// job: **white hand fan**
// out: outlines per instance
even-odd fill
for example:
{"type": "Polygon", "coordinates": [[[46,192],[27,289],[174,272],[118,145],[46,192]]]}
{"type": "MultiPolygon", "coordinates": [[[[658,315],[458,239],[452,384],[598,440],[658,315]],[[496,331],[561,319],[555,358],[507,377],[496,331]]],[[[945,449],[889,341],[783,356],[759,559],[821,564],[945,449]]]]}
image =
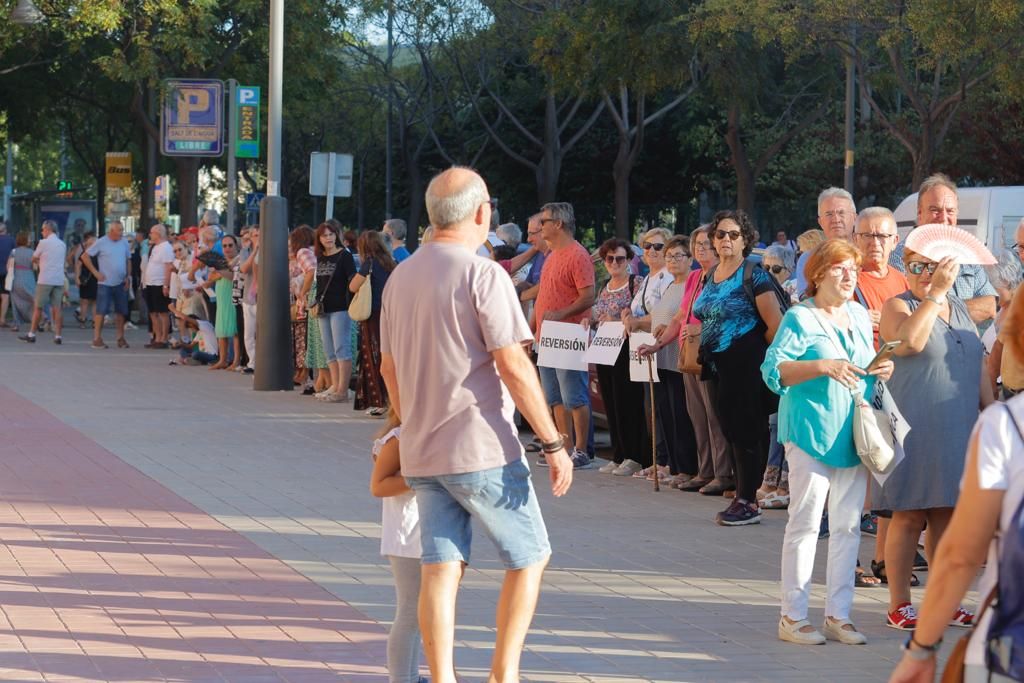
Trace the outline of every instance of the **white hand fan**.
{"type": "Polygon", "coordinates": [[[905,247],[934,261],[938,261],[951,256],[958,264],[996,265],[997,260],[981,241],[972,234],[961,228],[940,224],[929,224],[915,228],[906,239],[905,247]]]}

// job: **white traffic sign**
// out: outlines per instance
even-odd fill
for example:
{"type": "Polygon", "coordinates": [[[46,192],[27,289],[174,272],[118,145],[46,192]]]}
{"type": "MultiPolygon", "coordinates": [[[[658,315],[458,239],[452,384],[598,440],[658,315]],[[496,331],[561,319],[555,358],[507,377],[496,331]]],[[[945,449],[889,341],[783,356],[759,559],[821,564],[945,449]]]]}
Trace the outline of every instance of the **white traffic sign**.
{"type": "Polygon", "coordinates": [[[352,193],[353,156],[348,154],[313,152],[310,158],[310,172],[309,195],[316,196],[350,197],[352,193]],[[329,173],[332,160],[334,165],[333,173],[329,173]],[[334,179],[328,187],[328,176],[334,179]]]}

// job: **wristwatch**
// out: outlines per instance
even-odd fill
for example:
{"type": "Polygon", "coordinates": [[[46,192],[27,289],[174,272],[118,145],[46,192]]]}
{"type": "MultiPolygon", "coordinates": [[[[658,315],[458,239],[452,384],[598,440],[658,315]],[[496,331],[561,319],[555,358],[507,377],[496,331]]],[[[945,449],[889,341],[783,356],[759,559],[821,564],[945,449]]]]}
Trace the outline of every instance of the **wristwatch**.
{"type": "Polygon", "coordinates": [[[946,303],[946,297],[941,298],[941,299],[930,294],[924,297],[924,301],[929,301],[941,307],[946,303]]]}
{"type": "Polygon", "coordinates": [[[919,661],[926,661],[934,658],[942,643],[941,638],[932,645],[928,646],[918,643],[914,638],[912,633],[901,646],[901,649],[912,659],[919,661]]]}

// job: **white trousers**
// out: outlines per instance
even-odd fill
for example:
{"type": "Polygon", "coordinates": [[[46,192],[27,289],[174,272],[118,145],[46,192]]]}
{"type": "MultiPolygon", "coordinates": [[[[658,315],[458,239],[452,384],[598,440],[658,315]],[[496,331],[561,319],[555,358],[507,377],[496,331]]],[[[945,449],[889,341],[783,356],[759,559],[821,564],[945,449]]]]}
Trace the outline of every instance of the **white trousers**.
{"type": "Polygon", "coordinates": [[[782,578],[781,614],[795,621],[806,619],[821,517],[827,501],[829,517],[828,557],[826,579],[827,596],[825,616],[848,620],[854,594],[856,564],[859,550],[861,512],[866,491],[868,473],[864,467],[838,468],[825,465],[790,442],[784,445],[789,466],[790,501],[782,551],[782,578]]]}
{"type": "Polygon", "coordinates": [[[257,305],[242,303],[244,334],[244,346],[249,359],[247,368],[255,368],[256,346],[257,318],[257,305]]]}

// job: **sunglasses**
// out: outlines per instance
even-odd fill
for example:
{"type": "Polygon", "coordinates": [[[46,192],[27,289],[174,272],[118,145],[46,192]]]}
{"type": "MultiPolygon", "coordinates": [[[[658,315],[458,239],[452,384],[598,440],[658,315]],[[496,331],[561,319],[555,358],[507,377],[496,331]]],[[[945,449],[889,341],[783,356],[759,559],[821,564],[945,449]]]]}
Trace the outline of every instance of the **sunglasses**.
{"type": "Polygon", "coordinates": [[[929,274],[934,274],[939,264],[936,262],[930,263],[926,263],[918,261],[914,261],[907,264],[907,270],[914,275],[919,275],[926,270],[927,270],[929,274]]]}
{"type": "Polygon", "coordinates": [[[604,258],[605,263],[612,264],[620,264],[624,263],[629,259],[625,256],[613,256],[609,255],[604,258]]]}
{"type": "Polygon", "coordinates": [[[736,241],[740,239],[742,235],[740,231],[732,231],[716,230],[715,237],[720,240],[723,240],[727,238],[731,241],[736,241]]]}
{"type": "Polygon", "coordinates": [[[773,265],[771,266],[766,266],[765,269],[774,274],[779,274],[783,272],[788,270],[788,268],[782,265],[773,265]]]}
{"type": "Polygon", "coordinates": [[[645,242],[642,246],[645,251],[653,249],[654,251],[659,252],[664,249],[665,245],[664,243],[659,243],[645,242]]]}

